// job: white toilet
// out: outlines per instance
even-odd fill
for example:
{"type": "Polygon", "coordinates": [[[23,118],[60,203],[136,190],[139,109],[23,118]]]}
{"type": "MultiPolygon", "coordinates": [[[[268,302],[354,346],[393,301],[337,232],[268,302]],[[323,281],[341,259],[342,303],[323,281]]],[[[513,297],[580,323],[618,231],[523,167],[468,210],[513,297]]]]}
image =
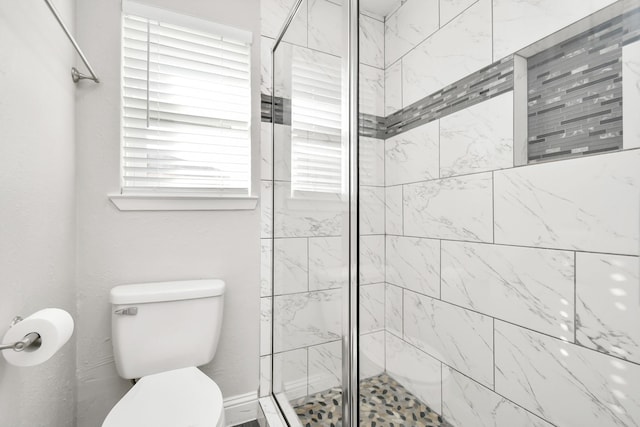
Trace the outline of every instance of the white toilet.
{"type": "Polygon", "coordinates": [[[112,338],[116,366],[120,376],[129,379],[140,378],[125,396],[113,407],[101,427],[224,427],[223,398],[218,385],[196,367],[209,363],[214,358],[221,329],[225,283],[220,280],[194,280],[189,281],[162,282],[117,286],[111,290],[110,299],[112,306],[112,338]]]}

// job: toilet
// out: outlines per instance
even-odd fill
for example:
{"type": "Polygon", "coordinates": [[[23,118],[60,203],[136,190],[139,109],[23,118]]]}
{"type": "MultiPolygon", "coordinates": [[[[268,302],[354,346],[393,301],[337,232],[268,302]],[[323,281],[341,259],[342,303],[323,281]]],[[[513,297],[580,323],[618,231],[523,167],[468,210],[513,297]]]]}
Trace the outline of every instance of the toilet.
{"type": "Polygon", "coordinates": [[[215,354],[221,330],[225,283],[218,279],[147,283],[116,286],[110,293],[112,324],[112,340],[116,367],[120,376],[127,379],[139,379],[129,391],[112,409],[104,421],[101,427],[221,427],[225,426],[224,417],[223,398],[219,388],[214,381],[196,367],[210,363],[215,354]]]}

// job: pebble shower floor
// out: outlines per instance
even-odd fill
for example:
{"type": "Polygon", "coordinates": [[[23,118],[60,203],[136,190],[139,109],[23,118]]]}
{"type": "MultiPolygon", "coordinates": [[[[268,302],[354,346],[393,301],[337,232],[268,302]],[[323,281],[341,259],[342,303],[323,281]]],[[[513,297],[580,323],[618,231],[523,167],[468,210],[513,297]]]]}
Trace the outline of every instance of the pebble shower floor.
{"type": "MultiPolygon", "coordinates": [[[[432,410],[386,373],[360,381],[360,427],[452,427],[442,417],[432,410]]],[[[328,390],[293,401],[292,404],[301,422],[304,427],[342,427],[341,388],[333,388],[328,390]]]]}

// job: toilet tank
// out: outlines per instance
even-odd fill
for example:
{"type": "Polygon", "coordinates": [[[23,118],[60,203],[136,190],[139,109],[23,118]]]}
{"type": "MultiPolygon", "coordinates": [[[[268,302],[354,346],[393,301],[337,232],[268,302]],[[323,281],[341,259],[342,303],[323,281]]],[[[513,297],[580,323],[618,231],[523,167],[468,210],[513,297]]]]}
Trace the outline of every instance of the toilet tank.
{"type": "Polygon", "coordinates": [[[147,283],[116,286],[112,289],[110,295],[112,323],[112,341],[116,366],[120,376],[129,379],[181,368],[199,366],[210,362],[215,354],[221,330],[225,284],[221,279],[197,280],[147,283]]]}

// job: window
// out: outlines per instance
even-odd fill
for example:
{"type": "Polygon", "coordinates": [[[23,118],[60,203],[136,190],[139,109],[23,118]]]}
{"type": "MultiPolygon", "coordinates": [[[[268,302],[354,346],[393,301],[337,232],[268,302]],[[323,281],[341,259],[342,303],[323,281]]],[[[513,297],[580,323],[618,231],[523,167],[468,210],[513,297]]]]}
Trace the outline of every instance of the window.
{"type": "Polygon", "coordinates": [[[342,189],[342,175],[343,161],[341,129],[342,125],[341,84],[341,62],[339,58],[295,46],[292,67],[292,96],[291,115],[292,137],[291,169],[292,192],[302,191],[340,194],[342,189]]]}
{"type": "Polygon", "coordinates": [[[250,50],[251,34],[198,19],[132,3],[126,3],[123,21],[123,57],[122,80],[123,89],[122,144],[122,195],[163,194],[205,196],[249,196],[251,176],[251,148],[250,125],[251,117],[250,50]]]}

